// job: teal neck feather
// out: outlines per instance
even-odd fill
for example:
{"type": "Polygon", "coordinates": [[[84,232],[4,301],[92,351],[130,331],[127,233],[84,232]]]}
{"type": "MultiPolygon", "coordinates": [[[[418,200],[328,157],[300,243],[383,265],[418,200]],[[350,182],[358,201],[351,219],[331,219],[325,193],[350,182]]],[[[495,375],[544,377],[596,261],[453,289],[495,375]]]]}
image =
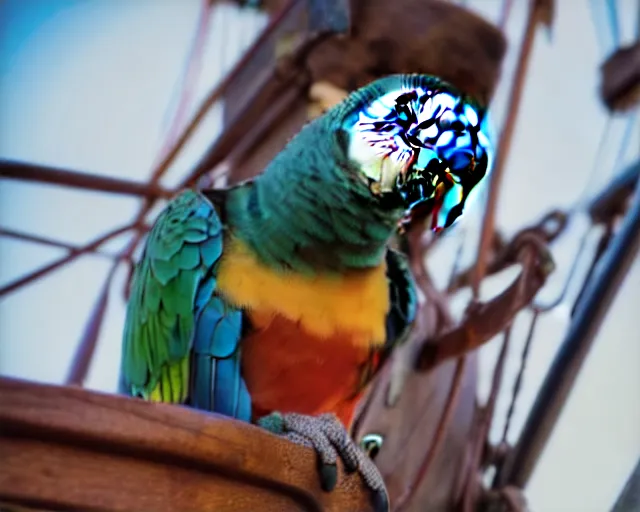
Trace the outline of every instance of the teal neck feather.
{"type": "Polygon", "coordinates": [[[346,133],[340,128],[341,110],[334,109],[324,116],[308,123],[257,179],[230,189],[226,203],[226,221],[233,233],[249,246],[262,262],[276,269],[307,274],[342,272],[346,270],[371,268],[382,263],[388,241],[393,235],[405,210],[397,200],[383,201],[371,193],[359,170],[346,158],[346,133]]]}

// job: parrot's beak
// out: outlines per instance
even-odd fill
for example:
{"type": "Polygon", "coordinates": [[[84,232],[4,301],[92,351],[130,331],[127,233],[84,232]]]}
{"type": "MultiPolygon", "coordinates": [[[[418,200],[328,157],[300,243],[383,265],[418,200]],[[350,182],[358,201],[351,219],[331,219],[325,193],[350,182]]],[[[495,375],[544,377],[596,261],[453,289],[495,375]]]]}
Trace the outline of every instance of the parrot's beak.
{"type": "Polygon", "coordinates": [[[409,84],[387,93],[369,102],[352,115],[346,117],[342,128],[350,134],[347,157],[358,166],[360,177],[375,196],[389,194],[400,200],[408,212],[417,207],[423,213],[428,211],[432,218],[432,228],[436,231],[451,225],[461,214],[470,191],[485,175],[489,166],[490,143],[483,131],[482,119],[476,107],[444,85],[424,82],[424,84],[409,84]]]}
{"type": "Polygon", "coordinates": [[[433,151],[427,148],[415,148],[413,152],[410,164],[408,164],[399,177],[397,187],[400,192],[409,206],[418,203],[423,202],[431,198],[435,192],[438,185],[446,165],[441,161],[433,151]]]}
{"type": "Polygon", "coordinates": [[[408,210],[420,211],[420,217],[425,217],[432,230],[438,232],[449,226],[462,212],[465,201],[465,192],[464,185],[456,175],[441,161],[432,161],[426,169],[414,169],[410,172],[405,184],[399,188],[408,210]]]}
{"type": "Polygon", "coordinates": [[[414,170],[415,162],[414,154],[412,155],[410,160],[401,168],[397,178],[397,185],[400,187],[404,186],[411,178],[412,171],[414,170]]]}
{"type": "Polygon", "coordinates": [[[361,170],[363,176],[370,181],[370,187],[373,193],[377,195],[384,193],[392,192],[397,189],[397,183],[400,181],[405,181],[411,166],[411,159],[403,155],[400,159],[395,155],[385,154],[377,150],[369,143],[359,135],[352,137],[348,152],[348,156],[352,161],[357,163],[361,170]]]}

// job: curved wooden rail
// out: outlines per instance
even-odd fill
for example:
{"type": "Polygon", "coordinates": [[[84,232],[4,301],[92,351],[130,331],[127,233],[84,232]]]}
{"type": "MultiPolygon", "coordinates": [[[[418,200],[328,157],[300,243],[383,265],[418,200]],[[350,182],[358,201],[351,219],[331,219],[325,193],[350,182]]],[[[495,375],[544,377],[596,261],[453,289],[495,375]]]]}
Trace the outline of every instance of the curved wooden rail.
{"type": "Polygon", "coordinates": [[[315,455],[311,450],[296,445],[249,424],[181,407],[92,392],[78,388],[46,385],[0,377],[0,503],[54,510],[111,511],[258,511],[370,511],[369,494],[362,486],[360,476],[341,473],[339,486],[331,493],[323,492],[319,485],[315,455]]]}

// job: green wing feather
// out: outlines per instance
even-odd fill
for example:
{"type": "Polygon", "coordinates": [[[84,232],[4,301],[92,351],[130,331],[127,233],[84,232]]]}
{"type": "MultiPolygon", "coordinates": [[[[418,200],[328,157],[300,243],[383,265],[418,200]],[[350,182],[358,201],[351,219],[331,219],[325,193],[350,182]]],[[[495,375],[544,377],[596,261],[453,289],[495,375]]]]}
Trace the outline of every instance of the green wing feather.
{"type": "Polygon", "coordinates": [[[183,403],[189,394],[190,356],[198,310],[204,307],[212,297],[211,273],[222,252],[222,223],[212,204],[199,193],[189,190],[174,198],[160,215],[149,234],[142,259],[136,268],[133,277],[131,298],[128,303],[124,332],[121,374],[121,385],[127,393],[150,400],[177,403],[183,403]]]}

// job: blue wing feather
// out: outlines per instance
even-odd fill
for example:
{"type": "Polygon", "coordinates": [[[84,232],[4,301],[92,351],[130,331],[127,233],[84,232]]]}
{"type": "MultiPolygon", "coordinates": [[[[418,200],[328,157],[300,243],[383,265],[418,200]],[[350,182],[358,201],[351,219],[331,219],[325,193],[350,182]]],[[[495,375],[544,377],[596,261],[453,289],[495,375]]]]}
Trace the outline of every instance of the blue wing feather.
{"type": "Polygon", "coordinates": [[[236,353],[232,356],[225,359],[219,359],[216,364],[215,388],[214,393],[214,407],[216,411],[223,415],[233,416],[236,412],[239,399],[239,393],[240,385],[239,381],[240,375],[240,359],[236,353]]]}
{"type": "Polygon", "coordinates": [[[215,376],[215,366],[216,362],[212,358],[199,356],[194,355],[191,369],[192,373],[191,378],[191,391],[189,403],[192,407],[203,410],[211,411],[213,402],[213,390],[211,384],[215,376]]]}
{"type": "Polygon", "coordinates": [[[230,308],[218,297],[214,295],[200,313],[196,326],[193,351],[194,367],[191,394],[191,406],[248,421],[251,419],[251,399],[241,374],[241,351],[240,346],[242,323],[242,315],[240,311],[230,308]]]}
{"type": "Polygon", "coordinates": [[[251,416],[251,399],[241,375],[241,358],[242,312],[226,303],[216,292],[216,276],[217,266],[224,249],[223,225],[213,204],[203,194],[189,190],[174,198],[157,220],[147,240],[142,260],[135,273],[125,326],[120,390],[128,394],[150,398],[153,390],[158,386],[160,399],[169,402],[183,401],[193,407],[249,421],[251,416]],[[188,362],[189,373],[173,381],[169,374],[181,368],[182,361],[188,362]]]}

